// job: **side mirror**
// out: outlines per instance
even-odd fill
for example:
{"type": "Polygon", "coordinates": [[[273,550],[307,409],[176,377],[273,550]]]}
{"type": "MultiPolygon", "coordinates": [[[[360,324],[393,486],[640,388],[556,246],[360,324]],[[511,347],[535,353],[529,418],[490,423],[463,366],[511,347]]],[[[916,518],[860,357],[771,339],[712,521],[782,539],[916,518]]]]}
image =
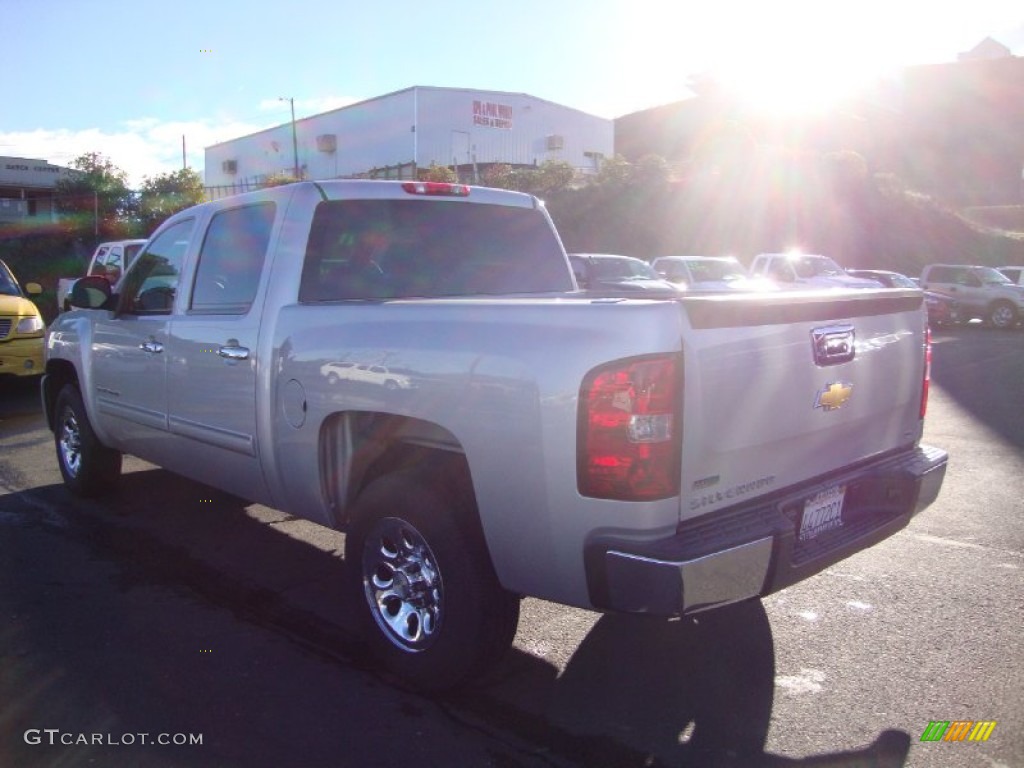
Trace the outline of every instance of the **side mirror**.
{"type": "Polygon", "coordinates": [[[104,308],[113,293],[109,282],[105,277],[97,275],[82,277],[73,283],[68,300],[71,307],[75,308],[94,309],[104,308]]]}
{"type": "Polygon", "coordinates": [[[38,283],[34,282],[30,282],[25,284],[24,288],[26,293],[31,296],[37,296],[41,295],[43,291],[42,286],[38,283]]]}

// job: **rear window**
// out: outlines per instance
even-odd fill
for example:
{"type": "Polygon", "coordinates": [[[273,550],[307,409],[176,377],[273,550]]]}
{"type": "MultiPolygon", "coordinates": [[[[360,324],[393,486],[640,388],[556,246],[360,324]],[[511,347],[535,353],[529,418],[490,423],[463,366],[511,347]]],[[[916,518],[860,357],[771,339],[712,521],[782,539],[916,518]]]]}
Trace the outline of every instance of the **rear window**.
{"type": "Polygon", "coordinates": [[[545,216],[538,210],[506,206],[418,200],[353,200],[321,202],[316,209],[308,243],[299,298],[303,302],[343,300],[557,292],[573,290],[573,283],[561,247],[545,216]]]}
{"type": "Polygon", "coordinates": [[[828,257],[818,256],[801,256],[790,259],[793,266],[799,277],[807,279],[819,276],[841,276],[845,273],[837,264],[828,257]]]}
{"type": "Polygon", "coordinates": [[[91,275],[106,275],[107,258],[110,250],[108,246],[103,246],[97,250],[96,254],[95,254],[92,267],[89,273],[91,275]]]}
{"type": "Polygon", "coordinates": [[[964,269],[956,267],[936,266],[930,269],[926,278],[928,281],[942,283],[956,283],[960,277],[964,274],[964,269]]]}
{"type": "Polygon", "coordinates": [[[137,244],[130,244],[125,246],[125,262],[127,268],[133,263],[135,258],[144,245],[142,242],[137,244]]]}
{"type": "Polygon", "coordinates": [[[687,263],[694,276],[694,280],[699,282],[706,281],[723,281],[741,279],[746,276],[744,271],[737,262],[721,260],[692,260],[687,263]]]}
{"type": "Polygon", "coordinates": [[[646,263],[636,259],[624,258],[600,257],[591,260],[591,271],[598,279],[609,279],[639,277],[654,279],[658,279],[657,273],[646,263]]]}

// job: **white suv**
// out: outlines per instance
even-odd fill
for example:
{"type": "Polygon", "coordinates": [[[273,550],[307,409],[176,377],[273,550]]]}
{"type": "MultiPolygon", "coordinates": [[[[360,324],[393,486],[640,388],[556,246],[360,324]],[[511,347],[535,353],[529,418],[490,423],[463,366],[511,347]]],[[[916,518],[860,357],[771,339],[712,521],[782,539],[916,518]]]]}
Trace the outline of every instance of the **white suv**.
{"type": "Polygon", "coordinates": [[[958,302],[961,319],[979,318],[998,328],[1007,328],[1016,324],[1024,312],[1024,286],[1015,285],[1008,277],[998,270],[991,267],[975,265],[928,265],[923,270],[920,282],[923,289],[948,295],[958,302]]]}

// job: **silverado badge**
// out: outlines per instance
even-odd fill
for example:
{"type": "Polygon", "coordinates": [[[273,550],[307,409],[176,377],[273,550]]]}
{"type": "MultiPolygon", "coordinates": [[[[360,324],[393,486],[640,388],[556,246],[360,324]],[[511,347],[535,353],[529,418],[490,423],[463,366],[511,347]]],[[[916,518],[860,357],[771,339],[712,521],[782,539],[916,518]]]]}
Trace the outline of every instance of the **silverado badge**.
{"type": "Polygon", "coordinates": [[[830,411],[840,408],[848,401],[852,394],[852,383],[838,381],[827,384],[824,389],[818,391],[814,408],[820,408],[826,411],[830,411]]]}

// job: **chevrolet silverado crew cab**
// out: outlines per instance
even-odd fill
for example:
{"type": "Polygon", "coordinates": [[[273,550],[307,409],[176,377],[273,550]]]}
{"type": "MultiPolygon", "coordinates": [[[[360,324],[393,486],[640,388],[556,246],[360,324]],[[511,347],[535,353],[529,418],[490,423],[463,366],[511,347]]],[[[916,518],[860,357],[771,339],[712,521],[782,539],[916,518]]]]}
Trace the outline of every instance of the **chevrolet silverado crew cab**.
{"type": "Polygon", "coordinates": [[[334,181],[298,183],[211,202],[177,213],[159,227],[115,290],[104,277],[83,277],[72,287],[72,306],[49,327],[42,395],[61,473],[69,490],[88,497],[114,488],[125,452],[237,495],[346,532],[345,567],[367,643],[389,670],[425,691],[458,685],[490,667],[513,642],[522,595],[598,610],[679,616],[765,595],[800,580],[896,532],[937,496],[948,459],[943,451],[920,444],[928,392],[930,351],[921,292],[891,289],[694,296],[595,295],[578,289],[561,242],[542,203],[526,194],[457,185],[415,182],[334,181]],[[358,366],[376,373],[354,382],[345,371],[358,366]]]}

